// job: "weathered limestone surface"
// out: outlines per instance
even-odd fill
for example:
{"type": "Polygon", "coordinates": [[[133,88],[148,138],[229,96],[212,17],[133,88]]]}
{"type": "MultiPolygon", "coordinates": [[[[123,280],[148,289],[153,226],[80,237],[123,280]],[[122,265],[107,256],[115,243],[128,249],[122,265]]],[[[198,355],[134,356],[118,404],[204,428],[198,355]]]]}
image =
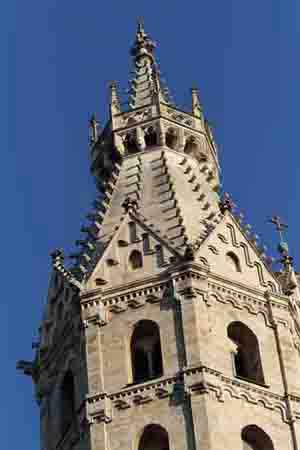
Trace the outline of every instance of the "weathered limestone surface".
{"type": "Polygon", "coordinates": [[[211,130],[205,119],[197,91],[192,90],[192,111],[188,114],[170,104],[162,88],[153,53],[154,45],[140,23],[132,52],[135,70],[129,110],[122,112],[115,82],[111,87],[110,121],[100,133],[95,116],[91,121],[91,149],[92,169],[100,194],[89,217],[90,223],[82,228],[84,235],[77,243],[79,250],[71,256],[75,263],[67,266],[61,251],[53,252],[53,266],[46,309],[40,329],[40,342],[33,362],[21,361],[18,367],[33,378],[41,414],[42,450],[243,450],[251,448],[262,450],[300,450],[300,296],[289,254],[283,254],[281,275],[275,274],[253,236],[233,212],[229,198],[219,196],[219,167],[217,149],[211,130]],[[135,333],[139,326],[145,333],[135,340],[135,333]],[[65,386],[65,379],[74,381],[65,386]],[[255,434],[256,444],[250,443],[255,434]]]}

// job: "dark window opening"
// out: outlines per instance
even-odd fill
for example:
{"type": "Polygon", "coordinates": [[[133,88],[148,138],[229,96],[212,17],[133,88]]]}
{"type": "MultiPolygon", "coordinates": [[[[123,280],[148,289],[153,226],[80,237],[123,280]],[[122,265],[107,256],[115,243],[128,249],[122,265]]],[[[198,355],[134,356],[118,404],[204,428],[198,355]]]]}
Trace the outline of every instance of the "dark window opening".
{"type": "Polygon", "coordinates": [[[232,267],[235,271],[240,273],[241,271],[241,267],[239,259],[236,254],[232,252],[228,252],[226,255],[226,259],[227,261],[232,267]]]}
{"type": "Polygon", "coordinates": [[[159,425],[153,424],[146,426],[140,440],[138,450],[169,450],[170,446],[169,445],[169,439],[167,431],[159,425]]]}
{"type": "Polygon", "coordinates": [[[228,336],[236,346],[236,350],[234,354],[234,367],[236,376],[242,378],[261,384],[265,384],[260,355],[259,344],[256,336],[247,326],[240,322],[232,322],[228,328],[228,336]]]}
{"type": "Polygon", "coordinates": [[[161,347],[159,329],[156,323],[148,320],[141,320],[137,325],[131,339],[131,354],[132,364],[133,382],[138,383],[162,376],[163,372],[163,368],[161,347]]]}
{"type": "Polygon", "coordinates": [[[170,450],[169,437],[167,431],[159,425],[150,424],[145,428],[140,441],[138,450],[170,450]]]}
{"type": "Polygon", "coordinates": [[[133,136],[127,135],[124,141],[124,146],[127,154],[134,154],[139,152],[139,149],[137,144],[136,141],[133,136]]]}
{"type": "Polygon", "coordinates": [[[250,425],[245,427],[242,431],[243,450],[275,450],[271,439],[262,429],[255,425],[250,425]]]}
{"type": "Polygon", "coordinates": [[[189,154],[193,154],[197,153],[198,147],[196,140],[194,138],[190,138],[186,141],[184,149],[184,153],[189,154]]]}
{"type": "Polygon", "coordinates": [[[146,147],[154,146],[157,145],[157,134],[155,130],[151,127],[145,132],[145,141],[146,147]]]}
{"type": "Polygon", "coordinates": [[[166,144],[169,148],[174,149],[176,149],[178,141],[178,137],[175,131],[176,130],[171,129],[167,131],[166,136],[166,144]]]}
{"type": "Polygon", "coordinates": [[[137,251],[138,250],[133,250],[130,255],[129,258],[129,269],[133,271],[143,267],[143,258],[141,252],[137,251]]]}

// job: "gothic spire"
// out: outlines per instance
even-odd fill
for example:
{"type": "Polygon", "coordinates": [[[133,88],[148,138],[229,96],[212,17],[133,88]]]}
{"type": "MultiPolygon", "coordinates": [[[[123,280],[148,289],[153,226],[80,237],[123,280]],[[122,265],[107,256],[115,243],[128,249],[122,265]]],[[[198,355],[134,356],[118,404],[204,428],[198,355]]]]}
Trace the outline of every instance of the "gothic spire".
{"type": "Polygon", "coordinates": [[[145,31],[143,22],[139,20],[134,44],[131,49],[131,54],[134,60],[134,77],[130,82],[130,94],[129,105],[132,109],[151,104],[155,96],[167,103],[167,101],[162,91],[160,82],[158,66],[155,59],[154,52],[156,46],[155,42],[151,39],[145,31]]]}

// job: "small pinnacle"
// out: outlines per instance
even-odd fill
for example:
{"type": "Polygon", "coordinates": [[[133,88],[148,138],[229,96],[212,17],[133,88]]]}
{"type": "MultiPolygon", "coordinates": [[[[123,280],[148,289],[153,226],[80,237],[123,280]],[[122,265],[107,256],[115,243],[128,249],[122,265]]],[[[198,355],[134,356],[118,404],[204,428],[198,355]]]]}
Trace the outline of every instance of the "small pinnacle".
{"type": "Polygon", "coordinates": [[[199,92],[197,88],[196,87],[192,87],[191,89],[192,101],[192,114],[196,117],[200,118],[201,120],[203,117],[203,115],[201,103],[199,97],[199,92]]]}
{"type": "Polygon", "coordinates": [[[63,259],[64,258],[64,254],[63,250],[59,249],[56,249],[50,253],[50,255],[53,261],[60,259],[63,259]]]}
{"type": "Polygon", "coordinates": [[[232,211],[234,207],[234,204],[229,194],[230,193],[225,192],[222,197],[222,198],[219,203],[220,210],[223,215],[224,215],[226,211],[232,211]]]}
{"type": "Polygon", "coordinates": [[[109,84],[109,88],[112,89],[116,89],[117,87],[117,82],[115,80],[111,80],[109,84]]]}

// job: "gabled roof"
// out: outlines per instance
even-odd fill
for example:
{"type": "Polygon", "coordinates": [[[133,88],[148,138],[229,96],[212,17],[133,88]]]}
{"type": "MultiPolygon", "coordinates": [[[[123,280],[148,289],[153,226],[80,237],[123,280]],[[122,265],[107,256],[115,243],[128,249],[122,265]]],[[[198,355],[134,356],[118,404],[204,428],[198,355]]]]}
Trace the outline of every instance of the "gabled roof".
{"type": "Polygon", "coordinates": [[[280,283],[255,244],[251,241],[234,216],[229,211],[224,214],[223,218],[202,244],[198,251],[198,257],[205,258],[212,272],[239,283],[245,285],[259,288],[270,289],[274,292],[281,293],[281,288],[280,283]]]}
{"type": "Polygon", "coordinates": [[[147,219],[143,217],[136,211],[128,211],[122,218],[109,243],[103,252],[94,262],[84,280],[84,285],[88,288],[93,288],[100,285],[108,286],[134,279],[143,277],[164,271],[171,265],[173,261],[178,261],[182,259],[181,253],[172,247],[167,240],[162,237],[159,228],[147,224],[147,219]],[[128,267],[128,262],[130,254],[134,250],[139,251],[145,261],[142,271],[131,273],[128,267]],[[130,235],[130,227],[135,226],[135,232],[136,238],[130,235]]]}

